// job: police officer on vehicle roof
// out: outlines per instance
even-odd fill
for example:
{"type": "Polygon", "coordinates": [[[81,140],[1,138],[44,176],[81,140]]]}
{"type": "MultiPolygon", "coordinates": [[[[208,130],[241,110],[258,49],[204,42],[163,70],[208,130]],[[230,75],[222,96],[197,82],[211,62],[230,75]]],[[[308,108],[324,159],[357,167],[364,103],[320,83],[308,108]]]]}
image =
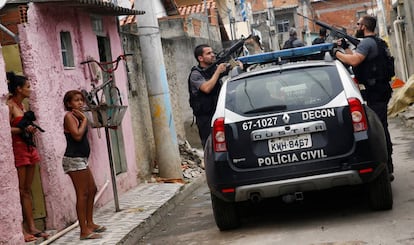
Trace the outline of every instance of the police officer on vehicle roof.
{"type": "Polygon", "coordinates": [[[291,27],[289,31],[289,38],[284,44],[283,49],[286,49],[300,47],[304,46],[304,43],[300,40],[299,40],[297,36],[297,32],[295,28],[291,27]]]}
{"type": "Polygon", "coordinates": [[[361,92],[369,107],[375,111],[381,121],[384,128],[386,138],[388,154],[388,170],[390,174],[390,181],[394,179],[393,173],[392,152],[392,144],[388,130],[387,113],[387,106],[391,96],[392,90],[389,82],[391,78],[386,72],[387,66],[386,56],[382,55],[382,46],[380,46],[383,41],[377,37],[375,33],[376,23],[376,18],[369,16],[363,16],[358,20],[357,25],[356,38],[364,38],[357,46],[355,51],[350,50],[348,45],[343,39],[338,41],[338,45],[344,49],[345,53],[337,52],[339,50],[335,48],[333,51],[335,57],[345,64],[352,66],[355,76],[359,83],[363,85],[361,92]]]}
{"type": "Polygon", "coordinates": [[[194,50],[194,55],[199,65],[193,67],[189,75],[188,82],[190,98],[190,105],[193,109],[193,113],[196,118],[196,122],[203,148],[210,133],[211,129],[210,123],[215,110],[218,96],[221,87],[220,78],[227,72],[227,63],[222,63],[210,69],[205,69],[212,65],[216,60],[216,56],[211,47],[205,43],[197,46],[194,50]]]}
{"type": "Polygon", "coordinates": [[[320,28],[319,33],[319,37],[315,38],[312,42],[312,45],[321,44],[326,42],[327,32],[326,28],[322,28],[324,27],[320,28]]]}

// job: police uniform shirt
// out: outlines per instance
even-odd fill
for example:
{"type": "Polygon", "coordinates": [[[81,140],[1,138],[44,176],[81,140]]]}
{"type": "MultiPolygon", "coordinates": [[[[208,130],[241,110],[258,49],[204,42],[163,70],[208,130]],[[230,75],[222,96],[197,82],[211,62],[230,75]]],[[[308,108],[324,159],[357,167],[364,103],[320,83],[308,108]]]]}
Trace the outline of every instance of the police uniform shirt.
{"type": "Polygon", "coordinates": [[[367,37],[363,39],[362,40],[358,45],[356,49],[356,52],[361,54],[366,57],[365,58],[366,60],[370,60],[374,58],[378,55],[378,50],[377,45],[375,39],[367,37]]]}
{"type": "Polygon", "coordinates": [[[196,94],[198,93],[201,86],[205,81],[206,83],[206,78],[204,78],[202,74],[197,70],[193,70],[190,76],[191,88],[191,93],[196,94]]]}

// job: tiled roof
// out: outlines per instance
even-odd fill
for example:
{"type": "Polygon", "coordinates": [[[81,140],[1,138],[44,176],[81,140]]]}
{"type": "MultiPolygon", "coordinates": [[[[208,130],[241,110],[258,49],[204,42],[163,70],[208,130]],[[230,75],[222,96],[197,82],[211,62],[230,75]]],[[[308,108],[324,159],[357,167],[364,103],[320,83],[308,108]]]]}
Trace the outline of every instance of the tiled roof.
{"type": "MultiPolygon", "coordinates": [[[[178,9],[180,15],[186,15],[198,13],[204,13],[205,11],[205,9],[204,2],[202,3],[192,5],[182,6],[181,5],[178,9]]],[[[215,1],[211,0],[207,0],[209,1],[206,1],[207,8],[208,10],[217,8],[216,7],[216,5],[215,1]]]]}
{"type": "Polygon", "coordinates": [[[143,11],[125,8],[119,6],[114,4],[109,0],[8,0],[6,4],[19,4],[32,2],[36,3],[53,4],[57,4],[60,6],[79,7],[90,11],[97,14],[108,15],[141,15],[146,13],[143,11]]]}
{"type": "MultiPolygon", "coordinates": [[[[166,10],[168,16],[177,15],[179,14],[177,10],[177,8],[176,4],[174,0],[162,0],[163,5],[166,10]]],[[[122,26],[128,24],[134,23],[136,19],[135,15],[130,15],[120,20],[120,25],[122,26]]],[[[131,6],[132,9],[134,6],[134,0],[130,0],[131,6]]]]}
{"type": "MultiPolygon", "coordinates": [[[[198,13],[205,13],[204,3],[199,3],[201,4],[195,4],[191,5],[181,6],[178,9],[178,14],[181,15],[186,15],[198,13]]],[[[119,21],[121,26],[135,22],[135,16],[128,16],[119,21]]],[[[206,2],[207,8],[208,10],[216,8],[216,4],[214,0],[207,0],[206,2]]],[[[133,7],[134,0],[130,0],[133,7]]]]}

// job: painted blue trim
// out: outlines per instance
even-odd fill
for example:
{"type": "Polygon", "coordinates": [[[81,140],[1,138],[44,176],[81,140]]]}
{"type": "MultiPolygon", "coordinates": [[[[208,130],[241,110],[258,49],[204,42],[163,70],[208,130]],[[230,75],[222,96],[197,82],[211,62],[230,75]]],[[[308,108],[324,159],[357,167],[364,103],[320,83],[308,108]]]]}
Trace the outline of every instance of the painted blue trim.
{"type": "Polygon", "coordinates": [[[176,144],[178,143],[177,136],[175,128],[175,124],[173,118],[172,111],[172,107],[171,103],[169,90],[168,83],[165,66],[161,63],[159,70],[160,68],[160,73],[161,83],[163,87],[164,95],[164,102],[165,114],[166,118],[168,121],[168,125],[170,130],[171,138],[173,142],[172,143],[176,144]]]}

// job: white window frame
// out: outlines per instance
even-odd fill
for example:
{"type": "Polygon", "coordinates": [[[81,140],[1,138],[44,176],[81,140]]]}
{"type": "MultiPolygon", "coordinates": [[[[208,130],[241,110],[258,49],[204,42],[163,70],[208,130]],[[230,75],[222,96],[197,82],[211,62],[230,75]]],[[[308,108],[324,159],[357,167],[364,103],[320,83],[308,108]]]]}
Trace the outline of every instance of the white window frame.
{"type": "Polygon", "coordinates": [[[74,60],[73,50],[71,36],[70,32],[66,31],[61,31],[60,34],[61,47],[62,63],[64,67],[65,68],[69,68],[71,69],[75,67],[74,60]]]}
{"type": "Polygon", "coordinates": [[[288,19],[284,19],[276,22],[277,32],[280,33],[282,33],[289,32],[290,22],[288,19]],[[283,31],[281,32],[280,31],[279,26],[282,26],[283,31]]]}

